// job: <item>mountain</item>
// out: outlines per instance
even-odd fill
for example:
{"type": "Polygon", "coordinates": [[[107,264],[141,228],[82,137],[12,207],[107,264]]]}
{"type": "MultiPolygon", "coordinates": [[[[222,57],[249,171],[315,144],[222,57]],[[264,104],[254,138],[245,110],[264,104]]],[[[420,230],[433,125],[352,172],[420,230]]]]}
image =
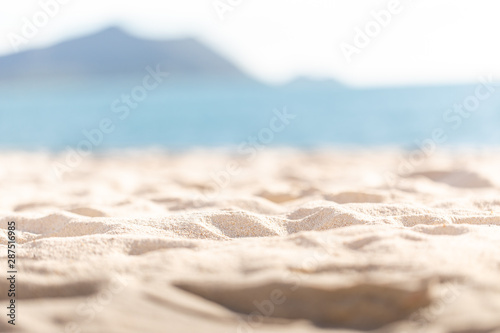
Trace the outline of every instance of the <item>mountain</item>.
{"type": "Polygon", "coordinates": [[[0,80],[11,79],[77,78],[89,77],[103,75],[124,75],[144,72],[147,65],[154,68],[159,64],[161,69],[179,77],[191,77],[233,79],[240,80],[253,80],[233,64],[197,40],[190,38],[174,40],[151,40],[135,37],[116,27],[112,27],[94,34],[63,42],[53,46],[42,49],[29,50],[18,53],[0,57],[0,80]]]}

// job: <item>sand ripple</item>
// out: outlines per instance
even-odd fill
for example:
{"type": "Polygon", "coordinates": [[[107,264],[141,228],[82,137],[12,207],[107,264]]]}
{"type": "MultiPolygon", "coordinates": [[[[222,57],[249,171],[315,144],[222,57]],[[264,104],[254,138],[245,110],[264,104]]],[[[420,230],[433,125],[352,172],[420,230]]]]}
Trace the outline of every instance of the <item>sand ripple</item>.
{"type": "MultiPolygon", "coordinates": [[[[81,166],[58,181],[49,171],[55,157],[39,153],[4,153],[0,158],[7,171],[1,174],[0,230],[1,262],[6,262],[7,221],[16,221],[19,301],[23,308],[18,328],[20,332],[163,332],[166,324],[175,332],[322,332],[326,329],[383,332],[426,332],[493,331],[500,326],[500,193],[499,160],[493,154],[472,156],[439,154],[403,174],[398,174],[399,163],[405,157],[394,152],[314,152],[271,151],[246,164],[238,175],[220,176],[233,157],[224,153],[204,152],[174,155],[146,153],[123,157],[87,158],[81,166]],[[19,169],[11,165],[12,160],[25,166],[19,169]]],[[[8,281],[4,278],[0,283],[1,290],[8,288],[8,281]]],[[[1,320],[0,331],[6,331],[10,328],[1,320]]],[[[0,300],[6,302],[6,293],[1,293],[0,300]]]]}

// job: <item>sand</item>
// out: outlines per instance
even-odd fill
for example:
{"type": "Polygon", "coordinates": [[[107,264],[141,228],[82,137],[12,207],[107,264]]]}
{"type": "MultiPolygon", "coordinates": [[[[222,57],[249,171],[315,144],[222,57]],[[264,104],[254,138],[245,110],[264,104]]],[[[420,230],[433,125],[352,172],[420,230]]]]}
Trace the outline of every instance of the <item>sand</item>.
{"type": "Polygon", "coordinates": [[[6,322],[9,280],[0,278],[1,331],[24,332],[326,332],[500,332],[500,156],[497,151],[438,152],[427,157],[390,150],[350,151],[329,150],[304,152],[283,149],[262,151],[253,157],[220,151],[194,151],[174,154],[160,151],[128,152],[88,157],[58,178],[54,167],[60,168],[66,156],[46,153],[5,152],[0,154],[0,257],[2,276],[7,276],[7,221],[17,222],[16,328],[6,322]]]}

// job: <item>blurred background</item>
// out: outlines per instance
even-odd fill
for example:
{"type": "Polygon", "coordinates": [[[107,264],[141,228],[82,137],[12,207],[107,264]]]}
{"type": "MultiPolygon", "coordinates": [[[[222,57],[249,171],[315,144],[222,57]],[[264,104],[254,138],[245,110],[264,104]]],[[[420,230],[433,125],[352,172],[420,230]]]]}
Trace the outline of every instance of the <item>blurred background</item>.
{"type": "Polygon", "coordinates": [[[32,0],[5,3],[0,15],[0,149],[46,150],[57,151],[80,147],[83,140],[90,142],[92,151],[127,148],[160,147],[174,150],[198,147],[238,147],[252,136],[262,145],[308,148],[394,146],[412,149],[434,136],[436,129],[441,133],[438,144],[452,147],[497,145],[500,140],[500,85],[495,84],[500,76],[500,47],[497,42],[499,3],[494,0],[369,1],[303,0],[164,0],[120,1],[32,0]],[[286,126],[272,126],[272,119],[283,112],[292,115],[286,126]],[[272,137],[262,131],[271,128],[272,137]]]}

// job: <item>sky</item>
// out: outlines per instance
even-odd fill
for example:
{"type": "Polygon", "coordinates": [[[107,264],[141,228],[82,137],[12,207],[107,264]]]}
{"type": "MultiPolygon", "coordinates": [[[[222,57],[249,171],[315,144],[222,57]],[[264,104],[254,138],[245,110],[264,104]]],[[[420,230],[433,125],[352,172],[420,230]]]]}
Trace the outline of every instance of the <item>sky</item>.
{"type": "Polygon", "coordinates": [[[216,50],[253,76],[270,83],[281,83],[299,76],[335,79],[354,86],[388,86],[476,82],[481,75],[491,75],[500,79],[500,44],[498,40],[500,4],[498,0],[234,0],[147,0],[135,1],[113,0],[32,0],[14,1],[0,0],[0,55],[36,48],[52,45],[66,39],[91,33],[112,25],[118,25],[139,36],[160,39],[195,37],[216,50]]]}

